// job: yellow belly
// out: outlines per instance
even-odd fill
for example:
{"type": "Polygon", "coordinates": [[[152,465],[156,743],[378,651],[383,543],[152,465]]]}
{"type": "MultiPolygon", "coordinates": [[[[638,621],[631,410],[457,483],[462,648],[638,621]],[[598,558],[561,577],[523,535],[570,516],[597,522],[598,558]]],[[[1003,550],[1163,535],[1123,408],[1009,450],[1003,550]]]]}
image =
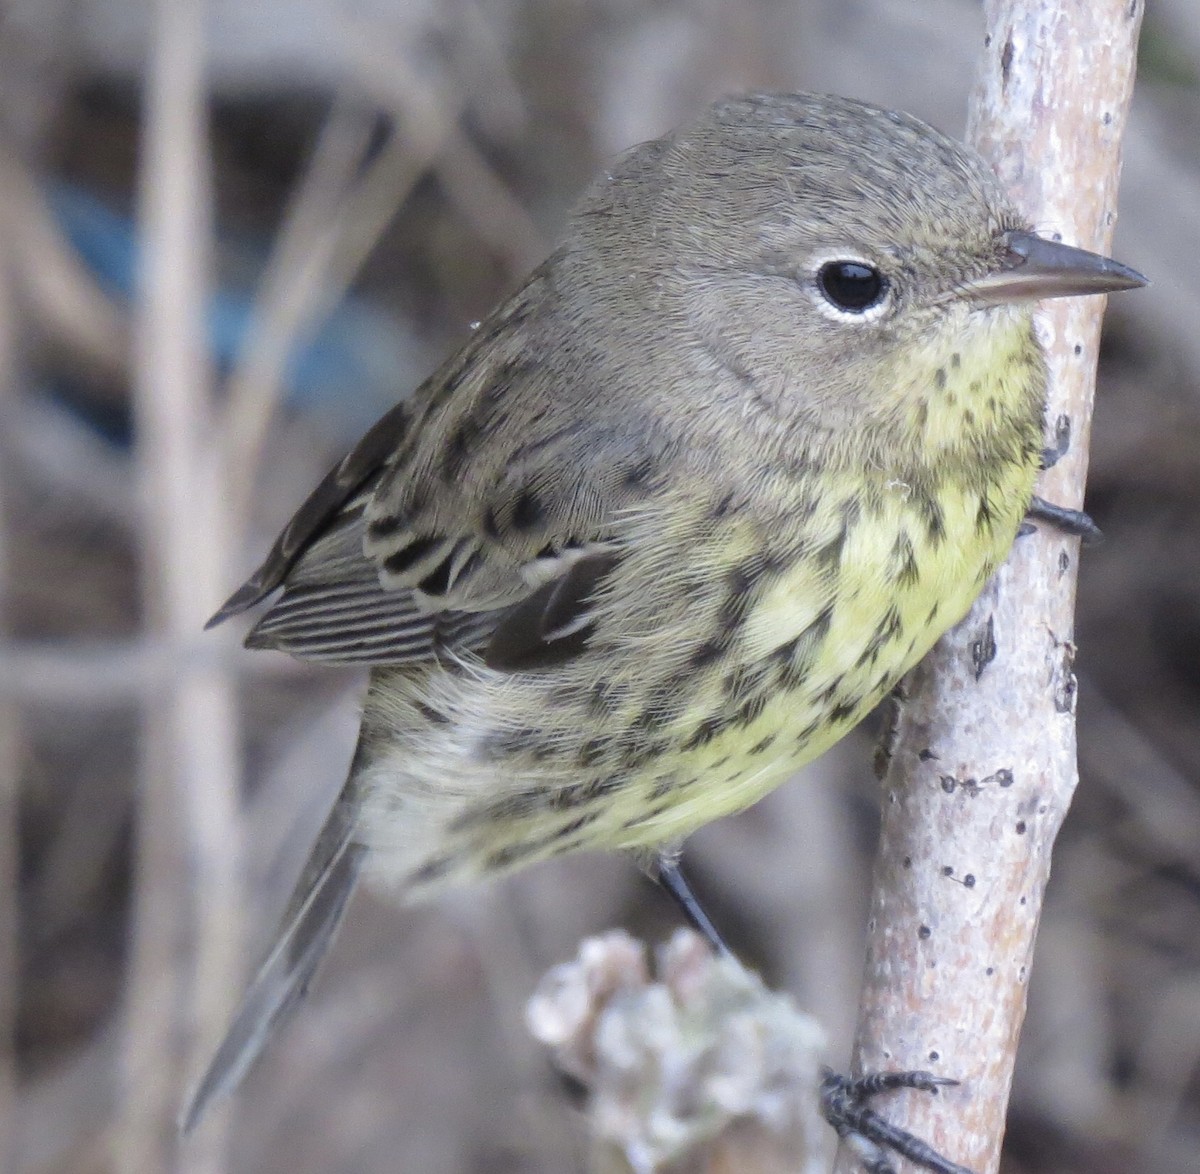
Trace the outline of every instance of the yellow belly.
{"type": "Polygon", "coordinates": [[[703,824],[756,802],[796,769],[820,755],[854,727],[965,612],[1008,551],[1032,491],[1033,468],[1015,466],[985,491],[943,485],[938,488],[939,523],[935,528],[911,499],[911,488],[899,482],[886,485],[871,510],[847,531],[835,571],[818,559],[801,559],[771,586],[747,616],[735,664],[719,678],[704,682],[673,724],[683,746],[653,783],[663,792],[670,786],[670,800],[624,831],[622,846],[646,846],[683,838],[703,824]],[[761,692],[752,720],[733,722],[709,738],[696,737],[720,710],[747,704],[730,686],[731,675],[739,674],[761,692]]]}

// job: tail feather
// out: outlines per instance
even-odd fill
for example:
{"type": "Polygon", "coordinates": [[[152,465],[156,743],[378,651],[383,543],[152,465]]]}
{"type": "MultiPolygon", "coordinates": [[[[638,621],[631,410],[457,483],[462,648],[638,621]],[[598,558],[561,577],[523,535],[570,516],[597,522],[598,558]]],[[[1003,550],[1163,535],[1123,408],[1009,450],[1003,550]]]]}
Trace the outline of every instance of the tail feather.
{"type": "Polygon", "coordinates": [[[254,1063],[277,1028],[304,995],[339,926],[361,870],[364,848],[352,841],[354,805],[342,796],[325,824],[281,922],[275,944],[255,976],[225,1036],[192,1095],[180,1120],[184,1134],[192,1130],[216,1101],[232,1092],[254,1063]]]}

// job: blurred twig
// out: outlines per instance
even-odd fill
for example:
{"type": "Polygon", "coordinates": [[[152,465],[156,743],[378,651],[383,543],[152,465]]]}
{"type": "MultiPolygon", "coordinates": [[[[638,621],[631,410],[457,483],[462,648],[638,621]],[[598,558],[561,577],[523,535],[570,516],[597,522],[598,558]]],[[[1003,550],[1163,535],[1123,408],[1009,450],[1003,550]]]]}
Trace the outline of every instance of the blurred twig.
{"type": "Polygon", "coordinates": [[[101,288],[55,222],[44,193],[23,161],[9,149],[0,147],[0,169],[4,174],[3,197],[6,209],[6,223],[16,230],[9,233],[10,281],[30,304],[40,328],[66,343],[97,370],[106,373],[124,373],[128,358],[127,322],[119,307],[101,288]]]}
{"type": "Polygon", "coordinates": [[[278,656],[249,656],[223,643],[199,638],[172,642],[153,637],[136,641],[77,643],[61,649],[44,644],[9,644],[0,663],[0,699],[17,699],[24,705],[70,705],[95,710],[119,709],[153,700],[184,674],[245,673],[251,681],[311,679],[318,674],[311,666],[278,656]]]}
{"type": "Polygon", "coordinates": [[[103,1161],[98,1151],[103,1151],[107,1131],[111,1130],[115,1096],[111,1076],[118,1064],[119,1043],[118,1032],[110,1025],[50,1074],[23,1087],[13,1163],[4,1167],[16,1174],[46,1174],[50,1172],[115,1168],[103,1161]],[[90,1160],[83,1166],[78,1157],[86,1151],[90,1160]]]}
{"type": "MultiPolygon", "coordinates": [[[[217,1170],[222,1132],[213,1127],[181,1156],[177,1155],[175,1123],[189,1035],[209,1047],[227,1021],[240,973],[238,774],[239,750],[232,684],[226,672],[180,664],[177,677],[146,705],[138,816],[133,935],[125,1021],[125,1084],[116,1147],[121,1174],[153,1174],[170,1169],[217,1170]]],[[[210,230],[201,0],[160,0],[156,8],[145,97],[140,213],[145,250],[139,290],[135,406],[144,513],[144,598],[148,625],[160,639],[181,647],[194,636],[223,583],[224,540],[203,327],[210,230]]]]}
{"type": "MultiPolygon", "coordinates": [[[[909,1094],[889,1116],[958,1160],[984,1172],[997,1169],[1016,1043],[1024,1015],[1026,983],[1053,843],[1075,787],[1073,629],[1076,540],[1050,532],[1025,538],[966,618],[913,674],[887,779],[855,1068],[930,1068],[965,1082],[938,1099],[909,1094]],[[986,668],[973,667],[971,646],[986,636],[996,651],[986,668]]],[[[986,6],[987,39],[968,132],[1030,220],[1088,248],[1106,250],[1111,243],[1121,141],[1131,92],[1141,3],[1105,0],[1083,10],[1069,0],[991,0],[986,6]]],[[[1102,305],[1094,298],[1049,305],[1039,319],[1050,365],[1049,420],[1068,415],[1074,443],[1068,456],[1045,477],[1041,493],[1067,506],[1081,502],[1102,305]]]]}
{"type": "Polygon", "coordinates": [[[1096,684],[1081,677],[1081,690],[1086,696],[1085,704],[1092,721],[1090,738],[1080,746],[1081,763],[1088,778],[1106,789],[1121,805],[1121,818],[1113,830],[1119,832],[1122,823],[1134,824],[1153,841],[1156,858],[1184,862],[1200,876],[1200,845],[1194,834],[1200,826],[1200,798],[1195,783],[1167,758],[1160,748],[1110,703],[1096,684]]]}
{"type": "MultiPolygon", "coordinates": [[[[19,975],[17,900],[20,888],[18,821],[18,785],[21,763],[21,725],[19,709],[11,699],[0,697],[0,1168],[11,1169],[15,1149],[17,1075],[15,1050],[19,975]]],[[[0,255],[0,420],[7,418],[13,392],[15,363],[11,296],[12,260],[9,244],[13,239],[9,206],[0,206],[0,241],[4,250],[0,255]]],[[[10,632],[6,606],[10,575],[5,481],[0,475],[0,645],[5,642],[10,632]]],[[[11,178],[5,157],[0,154],[0,190],[7,190],[11,178]]]]}
{"type": "Polygon", "coordinates": [[[420,177],[433,168],[451,197],[486,242],[504,258],[513,271],[523,270],[542,257],[545,246],[530,218],[458,125],[466,97],[448,86],[434,86],[419,75],[402,49],[381,42],[378,28],[347,24],[344,36],[358,68],[360,84],[383,103],[395,126],[381,147],[373,141],[378,119],[345,103],[335,105],[282,226],[258,300],[251,346],[230,379],[223,432],[228,448],[224,480],[234,535],[243,534],[268,426],[278,401],[289,356],[345,292],[420,177]]]}
{"type": "MultiPolygon", "coordinates": [[[[333,278],[334,257],[345,233],[346,201],[370,145],[373,120],[366,114],[337,104],[325,124],[309,168],[289,206],[261,284],[248,349],[229,379],[222,432],[227,444],[225,491],[229,500],[233,534],[244,533],[264,441],[283,386],[287,362],[333,304],[343,295],[355,269],[342,265],[341,283],[333,278]]],[[[407,193],[410,177],[402,176],[386,207],[386,215],[374,220],[379,232],[407,193]]],[[[371,167],[378,175],[378,159],[371,167]]]]}
{"type": "Polygon", "coordinates": [[[410,66],[404,53],[393,46],[383,46],[365,25],[346,29],[350,52],[359,64],[361,81],[400,121],[405,133],[423,144],[435,139],[439,147],[429,160],[447,194],[483,240],[503,259],[514,274],[525,272],[544,257],[547,246],[525,208],[520,204],[458,123],[458,113],[465,99],[457,93],[450,97],[443,86],[435,87],[410,66]]]}

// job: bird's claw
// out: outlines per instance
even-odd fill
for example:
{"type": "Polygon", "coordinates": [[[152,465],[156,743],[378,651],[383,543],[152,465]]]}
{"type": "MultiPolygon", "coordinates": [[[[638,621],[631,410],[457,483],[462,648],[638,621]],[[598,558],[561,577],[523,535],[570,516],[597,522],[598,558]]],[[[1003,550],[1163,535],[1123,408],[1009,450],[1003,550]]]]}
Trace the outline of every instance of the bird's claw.
{"type": "Polygon", "coordinates": [[[959,1081],[922,1071],[878,1072],[852,1079],[826,1069],[821,1086],[821,1107],[823,1115],[839,1136],[853,1151],[869,1174],[896,1174],[888,1155],[890,1151],[935,1174],[974,1174],[970,1170],[944,1157],[923,1140],[887,1122],[870,1108],[868,1102],[882,1093],[905,1088],[936,1094],[940,1087],[956,1085],[959,1081]]]}

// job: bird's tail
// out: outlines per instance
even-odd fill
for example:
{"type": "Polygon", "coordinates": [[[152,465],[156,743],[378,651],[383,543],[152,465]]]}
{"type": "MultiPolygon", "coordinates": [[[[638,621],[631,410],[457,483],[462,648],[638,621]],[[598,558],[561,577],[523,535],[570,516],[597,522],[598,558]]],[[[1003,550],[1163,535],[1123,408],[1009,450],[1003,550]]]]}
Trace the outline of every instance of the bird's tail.
{"type": "Polygon", "coordinates": [[[352,781],[339,799],[321,831],[279,927],[275,943],[254,978],[224,1038],[186,1106],[180,1122],[184,1134],[196,1126],[214,1102],[232,1091],[257,1059],[273,1033],[305,993],[340,924],[361,869],[365,849],[352,840],[356,806],[351,797],[352,781]]]}

